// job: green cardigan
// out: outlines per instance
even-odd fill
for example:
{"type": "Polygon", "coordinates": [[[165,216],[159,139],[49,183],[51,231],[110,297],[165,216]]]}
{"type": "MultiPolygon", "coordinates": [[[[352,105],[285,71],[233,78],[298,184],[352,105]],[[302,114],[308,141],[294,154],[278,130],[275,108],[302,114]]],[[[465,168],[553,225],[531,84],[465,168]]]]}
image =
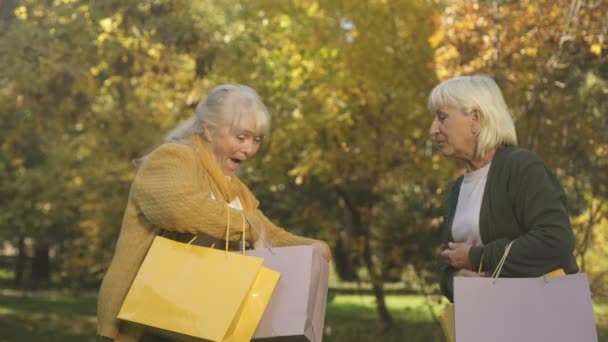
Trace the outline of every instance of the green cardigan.
{"type": "MultiPolygon", "coordinates": [[[[492,161],[488,174],[480,211],[479,225],[481,241],[484,245],[471,248],[469,252],[470,264],[477,270],[483,260],[482,270],[488,275],[495,269],[504,252],[506,246],[512,239],[514,242],[501,272],[500,277],[537,277],[560,268],[569,274],[579,272],[574,255],[574,237],[565,202],[565,194],[557,178],[537,155],[527,150],[512,146],[503,146],[498,149],[492,161]]],[[[442,241],[445,245],[452,240],[452,225],[460,188],[464,177],[460,177],[453,186],[445,207],[442,231],[442,241]]],[[[440,260],[439,265],[441,290],[448,299],[453,300],[453,278],[457,269],[440,260]]]]}

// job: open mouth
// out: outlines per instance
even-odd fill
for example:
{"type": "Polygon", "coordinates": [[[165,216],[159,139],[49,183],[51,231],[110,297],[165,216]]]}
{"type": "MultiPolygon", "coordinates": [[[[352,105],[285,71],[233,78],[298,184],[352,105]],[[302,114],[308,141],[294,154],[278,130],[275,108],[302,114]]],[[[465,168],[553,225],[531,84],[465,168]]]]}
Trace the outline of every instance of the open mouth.
{"type": "Polygon", "coordinates": [[[239,159],[234,158],[230,158],[230,160],[234,163],[238,165],[244,161],[239,159]]]}

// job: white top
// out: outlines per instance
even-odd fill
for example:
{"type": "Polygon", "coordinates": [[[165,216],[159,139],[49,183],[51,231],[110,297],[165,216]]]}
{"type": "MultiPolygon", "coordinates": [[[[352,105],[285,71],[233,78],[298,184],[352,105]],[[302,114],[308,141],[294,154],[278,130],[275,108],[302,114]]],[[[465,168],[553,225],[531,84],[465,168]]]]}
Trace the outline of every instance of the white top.
{"type": "Polygon", "coordinates": [[[467,242],[474,246],[483,246],[481,239],[479,229],[479,224],[480,210],[486,182],[488,173],[491,163],[489,163],[483,167],[465,174],[460,190],[452,226],[452,236],[455,242],[467,242]]]}
{"type": "MultiPolygon", "coordinates": [[[[244,209],[242,203],[237,195],[234,200],[229,203],[228,206],[235,209],[243,211],[244,209]]],[[[238,241],[239,246],[239,250],[241,250],[243,246],[242,245],[242,241],[238,241]]],[[[212,193],[211,192],[211,197],[213,200],[217,200],[216,196],[212,193]]],[[[215,243],[218,241],[223,241],[223,239],[214,239],[216,240],[212,242],[215,243]]],[[[204,240],[200,240],[203,241],[208,244],[211,244],[207,242],[209,240],[204,240]]]]}
{"type": "Polygon", "coordinates": [[[233,200],[233,201],[228,204],[228,206],[233,208],[236,209],[240,210],[244,210],[241,202],[238,196],[233,200]]]}
{"type": "MultiPolygon", "coordinates": [[[[236,196],[234,200],[228,204],[229,207],[240,210],[244,210],[241,202],[238,196],[236,196]]],[[[217,199],[215,195],[211,191],[211,197],[214,201],[215,200],[217,199]]],[[[230,181],[231,181],[231,178],[228,176],[225,177],[230,181]]]]}

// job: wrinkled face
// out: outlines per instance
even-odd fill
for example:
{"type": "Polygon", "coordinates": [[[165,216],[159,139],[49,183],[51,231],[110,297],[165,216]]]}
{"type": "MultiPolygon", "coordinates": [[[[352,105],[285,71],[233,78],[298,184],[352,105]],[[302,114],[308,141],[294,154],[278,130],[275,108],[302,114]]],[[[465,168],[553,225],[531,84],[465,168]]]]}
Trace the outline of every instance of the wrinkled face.
{"type": "Polygon", "coordinates": [[[264,137],[255,134],[255,123],[252,121],[244,125],[240,128],[232,127],[220,127],[211,132],[206,132],[206,137],[209,142],[209,148],[225,175],[232,176],[239,168],[244,161],[254,156],[257,152],[264,137]]]}
{"type": "Polygon", "coordinates": [[[466,160],[473,160],[477,143],[477,134],[479,131],[479,123],[480,117],[479,113],[475,111],[467,115],[463,111],[451,106],[442,106],[437,110],[429,131],[432,138],[443,155],[446,156],[466,160]]]}

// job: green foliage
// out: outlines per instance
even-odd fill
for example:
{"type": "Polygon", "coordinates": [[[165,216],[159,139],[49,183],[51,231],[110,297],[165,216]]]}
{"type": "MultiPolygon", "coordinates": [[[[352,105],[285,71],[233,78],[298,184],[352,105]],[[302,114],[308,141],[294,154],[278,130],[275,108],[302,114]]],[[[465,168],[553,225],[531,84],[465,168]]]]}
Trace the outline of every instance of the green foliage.
{"type": "Polygon", "coordinates": [[[21,1],[14,9],[12,15],[0,22],[0,129],[3,134],[0,163],[0,227],[3,238],[32,237],[38,243],[53,245],[60,254],[55,259],[61,263],[61,274],[67,285],[78,286],[98,279],[112,254],[134,169],[130,160],[144,154],[160,142],[161,135],[185,116],[198,96],[193,90],[215,48],[217,28],[224,24],[224,13],[212,4],[183,1],[142,3],[137,1],[118,2],[60,1],[51,2],[21,1]]]}

